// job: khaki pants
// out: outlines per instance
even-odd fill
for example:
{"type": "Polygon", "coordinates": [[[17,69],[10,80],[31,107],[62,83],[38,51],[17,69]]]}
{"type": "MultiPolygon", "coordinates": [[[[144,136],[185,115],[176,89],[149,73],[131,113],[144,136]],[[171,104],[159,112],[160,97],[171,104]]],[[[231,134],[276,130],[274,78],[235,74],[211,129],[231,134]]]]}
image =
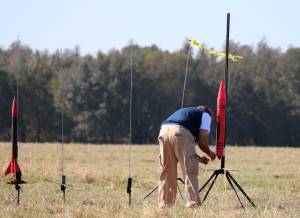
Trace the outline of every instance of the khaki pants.
{"type": "Polygon", "coordinates": [[[169,207],[175,204],[177,189],[177,162],[179,162],[184,177],[185,185],[185,189],[187,196],[188,201],[186,206],[191,207],[200,206],[199,187],[198,181],[199,161],[195,148],[195,144],[193,135],[185,127],[175,124],[168,124],[162,126],[160,133],[158,138],[160,147],[160,154],[161,172],[159,184],[159,206],[162,207],[168,206],[169,207]]]}

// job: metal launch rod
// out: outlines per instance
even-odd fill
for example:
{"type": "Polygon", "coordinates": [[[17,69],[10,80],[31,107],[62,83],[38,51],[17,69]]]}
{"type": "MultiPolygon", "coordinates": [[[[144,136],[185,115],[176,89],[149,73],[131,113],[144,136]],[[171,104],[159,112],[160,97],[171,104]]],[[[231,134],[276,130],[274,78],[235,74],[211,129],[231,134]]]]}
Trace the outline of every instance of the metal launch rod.
{"type": "Polygon", "coordinates": [[[183,88],[181,102],[181,108],[183,108],[184,102],[185,92],[186,88],[186,84],[188,69],[189,63],[189,59],[191,51],[191,47],[193,47],[189,44],[187,45],[189,46],[188,50],[186,62],[185,73],[183,88]]]}
{"type": "MultiPolygon", "coordinates": [[[[227,20],[226,37],[226,50],[225,67],[224,73],[225,83],[225,91],[226,105],[228,105],[228,66],[229,48],[229,42],[230,24],[230,13],[227,13],[227,20]]],[[[224,141],[224,152],[222,157],[221,158],[221,169],[224,169],[225,167],[225,148],[226,144],[227,128],[227,121],[226,123],[227,117],[227,110],[225,110],[225,131],[224,136],[225,134],[224,141]]]]}
{"type": "MultiPolygon", "coordinates": [[[[64,118],[63,107],[62,105],[61,118],[61,181],[60,188],[62,192],[62,198],[65,205],[66,193],[66,187],[67,189],[66,180],[66,176],[64,174],[64,118]]],[[[60,50],[60,56],[62,59],[62,50],[60,50]]]]}
{"type": "Polygon", "coordinates": [[[133,86],[133,50],[132,43],[131,41],[130,50],[130,104],[129,123],[129,129],[128,148],[128,174],[127,191],[129,199],[128,204],[131,205],[131,194],[132,190],[131,189],[132,185],[131,170],[131,153],[132,135],[132,104],[133,86]]]}

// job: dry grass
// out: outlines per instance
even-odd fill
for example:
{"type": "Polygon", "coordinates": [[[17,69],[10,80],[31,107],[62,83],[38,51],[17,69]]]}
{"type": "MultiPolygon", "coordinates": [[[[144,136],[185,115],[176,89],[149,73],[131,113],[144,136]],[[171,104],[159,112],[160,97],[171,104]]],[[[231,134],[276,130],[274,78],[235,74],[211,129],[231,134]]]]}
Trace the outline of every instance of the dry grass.
{"type": "MultiPolygon", "coordinates": [[[[60,173],[60,148],[58,144],[20,144],[19,149],[19,161],[24,177],[28,184],[22,185],[23,189],[20,206],[15,207],[11,197],[16,194],[12,186],[5,184],[6,178],[2,178],[0,186],[0,217],[7,217],[202,217],[300,217],[300,148],[268,148],[246,147],[228,147],[226,165],[229,169],[236,169],[241,172],[231,172],[256,204],[258,208],[254,209],[244,201],[247,206],[245,211],[241,209],[233,191],[229,188],[222,175],[217,181],[207,200],[201,209],[184,209],[185,202],[178,197],[177,206],[171,209],[157,209],[157,191],[144,201],[142,199],[148,192],[156,186],[159,174],[158,153],[158,146],[132,146],[132,174],[133,180],[132,197],[133,201],[132,206],[128,208],[128,197],[126,191],[128,172],[128,147],[120,145],[110,145],[100,146],[92,145],[70,144],[65,146],[65,173],[67,177],[67,182],[74,186],[67,189],[67,201],[64,207],[59,187],[60,173]]],[[[3,172],[8,163],[10,152],[9,144],[3,142],[0,147],[0,164],[3,172]]],[[[207,169],[217,169],[220,163],[216,162],[209,164],[205,172],[201,165],[199,181],[202,183],[213,173],[207,169]]]]}

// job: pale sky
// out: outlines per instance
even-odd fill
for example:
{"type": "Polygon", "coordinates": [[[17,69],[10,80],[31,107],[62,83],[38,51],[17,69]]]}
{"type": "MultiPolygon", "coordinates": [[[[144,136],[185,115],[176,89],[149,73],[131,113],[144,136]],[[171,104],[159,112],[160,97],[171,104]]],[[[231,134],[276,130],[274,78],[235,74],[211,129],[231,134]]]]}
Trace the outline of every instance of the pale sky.
{"type": "Polygon", "coordinates": [[[99,50],[106,52],[113,48],[119,49],[127,45],[130,39],[142,46],[148,46],[155,44],[162,49],[173,51],[180,49],[185,39],[194,38],[210,47],[221,50],[225,41],[226,13],[231,12],[231,26],[230,39],[243,44],[254,46],[264,38],[271,47],[279,47],[284,51],[291,46],[300,48],[300,32],[299,28],[300,14],[300,1],[293,0],[182,0],[59,0],[1,0],[0,25],[0,47],[6,48],[19,37],[21,41],[34,49],[54,51],[59,48],[73,48],[78,45],[82,54],[95,54],[99,50]]]}

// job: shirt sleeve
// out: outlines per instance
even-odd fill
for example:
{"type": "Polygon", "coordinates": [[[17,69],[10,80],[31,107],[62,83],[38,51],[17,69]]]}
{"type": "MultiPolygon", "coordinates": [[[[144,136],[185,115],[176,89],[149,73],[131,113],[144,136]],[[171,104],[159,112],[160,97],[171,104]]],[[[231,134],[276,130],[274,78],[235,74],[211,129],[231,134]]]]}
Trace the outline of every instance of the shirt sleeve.
{"type": "Polygon", "coordinates": [[[202,117],[201,124],[199,129],[205,130],[209,131],[207,132],[210,133],[211,120],[212,120],[210,115],[206,112],[203,112],[202,117]]]}

